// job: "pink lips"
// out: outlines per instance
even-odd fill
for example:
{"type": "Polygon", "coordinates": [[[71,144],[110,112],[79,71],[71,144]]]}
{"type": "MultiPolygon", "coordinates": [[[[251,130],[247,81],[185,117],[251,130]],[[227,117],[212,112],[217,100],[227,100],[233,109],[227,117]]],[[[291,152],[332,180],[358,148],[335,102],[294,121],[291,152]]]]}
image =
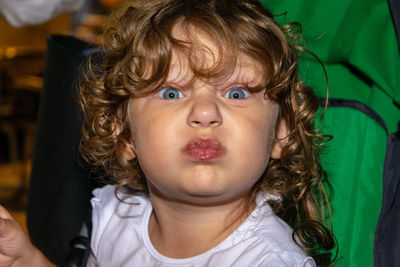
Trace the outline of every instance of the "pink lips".
{"type": "Polygon", "coordinates": [[[221,156],[225,153],[225,149],[216,141],[210,138],[202,139],[203,138],[199,138],[191,141],[186,145],[183,151],[183,153],[195,159],[202,160],[204,161],[213,159],[221,156]]]}

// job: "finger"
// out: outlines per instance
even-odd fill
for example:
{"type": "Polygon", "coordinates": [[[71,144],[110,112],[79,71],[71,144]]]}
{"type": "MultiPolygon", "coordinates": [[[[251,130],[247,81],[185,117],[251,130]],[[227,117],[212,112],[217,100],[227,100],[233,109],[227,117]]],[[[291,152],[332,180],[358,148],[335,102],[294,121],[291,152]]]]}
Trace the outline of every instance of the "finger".
{"type": "Polygon", "coordinates": [[[0,217],[4,219],[9,219],[14,220],[14,219],[10,213],[1,205],[0,206],[0,217]]]}
{"type": "Polygon", "coordinates": [[[9,212],[2,206],[0,204],[0,238],[3,237],[12,231],[16,228],[16,222],[9,212]]]}

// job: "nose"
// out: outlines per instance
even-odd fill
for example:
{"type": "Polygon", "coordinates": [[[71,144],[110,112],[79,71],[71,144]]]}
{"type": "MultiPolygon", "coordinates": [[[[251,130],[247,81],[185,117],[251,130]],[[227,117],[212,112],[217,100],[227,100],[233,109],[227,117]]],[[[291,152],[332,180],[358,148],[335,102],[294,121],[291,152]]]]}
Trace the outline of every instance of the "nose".
{"type": "Polygon", "coordinates": [[[209,127],[216,127],[222,124],[222,118],[219,106],[216,99],[212,96],[206,96],[198,96],[193,99],[191,108],[190,113],[188,117],[188,124],[192,127],[206,128],[209,127]]]}

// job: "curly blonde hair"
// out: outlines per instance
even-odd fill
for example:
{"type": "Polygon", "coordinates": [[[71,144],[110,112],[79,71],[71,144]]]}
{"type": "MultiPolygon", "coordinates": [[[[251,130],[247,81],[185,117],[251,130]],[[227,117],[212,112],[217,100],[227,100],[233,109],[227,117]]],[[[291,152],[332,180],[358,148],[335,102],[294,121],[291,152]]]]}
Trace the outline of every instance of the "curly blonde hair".
{"type": "Polygon", "coordinates": [[[88,62],[88,66],[81,83],[80,100],[85,116],[86,122],[81,143],[81,150],[85,160],[110,177],[107,183],[115,183],[120,187],[124,186],[133,191],[148,192],[146,181],[137,160],[125,160],[122,151],[128,147],[134,151],[127,115],[127,106],[129,98],[142,96],[155,91],[168,75],[172,53],[178,51],[186,55],[189,65],[195,76],[211,78],[229,75],[235,67],[239,55],[244,53],[259,62],[263,69],[262,85],[251,90],[258,91],[265,90],[265,96],[277,102],[280,109],[279,117],[285,121],[290,132],[287,144],[283,147],[281,159],[271,159],[264,174],[255,185],[252,192],[252,198],[260,191],[268,192],[279,195],[280,199],[271,204],[278,215],[294,228],[304,247],[312,254],[316,251],[333,249],[334,243],[332,235],[322,222],[326,216],[320,212],[326,201],[320,199],[323,194],[323,170],[319,162],[319,148],[325,138],[314,130],[314,117],[320,104],[312,89],[306,86],[299,80],[296,45],[289,42],[293,37],[292,26],[280,27],[271,13],[262,4],[255,0],[204,0],[200,1],[162,0],[128,2],[116,11],[104,34],[104,44],[100,52],[88,62]],[[196,38],[193,29],[201,30],[214,42],[220,55],[213,66],[205,70],[198,66],[193,50],[196,49],[196,38]],[[188,40],[177,40],[172,33],[173,29],[178,23],[188,36],[188,40]]]}

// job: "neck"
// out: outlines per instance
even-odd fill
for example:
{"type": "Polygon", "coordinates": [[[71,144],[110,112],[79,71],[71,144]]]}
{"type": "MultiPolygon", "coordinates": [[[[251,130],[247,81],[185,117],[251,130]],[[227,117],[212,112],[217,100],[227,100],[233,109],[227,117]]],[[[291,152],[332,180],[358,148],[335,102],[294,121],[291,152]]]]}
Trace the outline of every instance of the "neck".
{"type": "Polygon", "coordinates": [[[151,199],[153,206],[153,212],[150,218],[149,227],[149,233],[150,239],[154,247],[163,255],[173,258],[186,258],[198,255],[207,251],[217,245],[230,235],[248,216],[254,207],[253,203],[249,205],[247,194],[240,198],[220,204],[212,205],[197,205],[164,199],[156,194],[151,194],[151,199]]]}

